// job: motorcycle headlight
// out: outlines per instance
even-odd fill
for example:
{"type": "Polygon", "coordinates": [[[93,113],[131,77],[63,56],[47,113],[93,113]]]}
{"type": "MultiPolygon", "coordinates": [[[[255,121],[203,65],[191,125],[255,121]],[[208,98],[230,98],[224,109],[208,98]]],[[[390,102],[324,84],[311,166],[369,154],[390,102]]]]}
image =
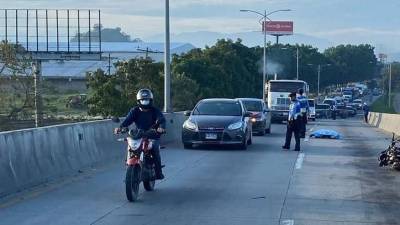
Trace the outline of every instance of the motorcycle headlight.
{"type": "Polygon", "coordinates": [[[183,128],[190,130],[195,131],[197,132],[198,130],[198,126],[193,122],[189,120],[186,120],[183,125],[183,128]]]}
{"type": "Polygon", "coordinates": [[[239,122],[237,122],[230,125],[228,127],[229,130],[234,130],[242,128],[243,124],[243,122],[241,121],[239,122]]]}
{"type": "Polygon", "coordinates": [[[128,145],[130,148],[130,149],[135,151],[136,150],[140,148],[141,142],[140,140],[135,140],[131,138],[127,138],[128,145]]]}

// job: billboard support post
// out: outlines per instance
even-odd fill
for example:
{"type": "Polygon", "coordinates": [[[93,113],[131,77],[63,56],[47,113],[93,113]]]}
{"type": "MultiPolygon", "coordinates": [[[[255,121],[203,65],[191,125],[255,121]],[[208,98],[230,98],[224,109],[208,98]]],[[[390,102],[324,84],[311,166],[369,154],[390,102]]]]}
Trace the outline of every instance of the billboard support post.
{"type": "Polygon", "coordinates": [[[34,93],[35,113],[35,127],[37,128],[41,126],[42,124],[43,117],[42,108],[41,87],[41,70],[42,72],[41,65],[42,65],[41,60],[36,60],[32,63],[32,67],[34,78],[34,93]]]}

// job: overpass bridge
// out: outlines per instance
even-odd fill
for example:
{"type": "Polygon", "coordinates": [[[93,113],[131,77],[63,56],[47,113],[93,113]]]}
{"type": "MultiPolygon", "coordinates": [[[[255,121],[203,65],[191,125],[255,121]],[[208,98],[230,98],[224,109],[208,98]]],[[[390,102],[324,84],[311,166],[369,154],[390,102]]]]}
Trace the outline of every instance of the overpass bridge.
{"type": "MultiPolygon", "coordinates": [[[[293,151],[282,151],[281,146],[284,140],[285,124],[273,124],[272,134],[261,137],[254,137],[253,144],[247,151],[217,148],[204,148],[184,150],[179,141],[180,127],[185,118],[180,114],[167,115],[169,132],[165,140],[166,148],[161,150],[163,161],[166,165],[165,171],[166,179],[157,183],[155,192],[142,192],[138,202],[130,203],[126,200],[123,181],[125,173],[123,145],[117,143],[112,133],[113,124],[109,121],[94,122],[4,133],[0,133],[0,224],[36,225],[47,224],[113,224],[144,224],[148,225],[163,224],[183,225],[188,224],[215,224],[219,225],[250,224],[342,225],[381,224],[400,224],[400,176],[398,172],[377,167],[377,153],[384,149],[389,142],[390,134],[378,128],[362,123],[361,118],[342,120],[320,120],[308,125],[309,131],[324,128],[338,130],[344,137],[339,140],[317,139],[305,139],[302,143],[302,151],[298,153],[293,151]]],[[[381,119],[372,119],[378,127],[381,119]]]]}

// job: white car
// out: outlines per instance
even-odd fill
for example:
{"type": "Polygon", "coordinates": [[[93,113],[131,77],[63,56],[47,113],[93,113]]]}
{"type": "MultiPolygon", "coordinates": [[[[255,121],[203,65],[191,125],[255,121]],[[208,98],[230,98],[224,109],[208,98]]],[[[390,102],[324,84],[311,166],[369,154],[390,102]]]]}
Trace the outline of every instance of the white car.
{"type": "Polygon", "coordinates": [[[312,120],[313,121],[315,121],[316,117],[316,115],[315,100],[313,99],[308,99],[309,109],[309,111],[308,118],[312,120]]]}
{"type": "Polygon", "coordinates": [[[353,102],[353,103],[356,107],[358,109],[362,109],[363,103],[362,99],[355,99],[353,102]]]}

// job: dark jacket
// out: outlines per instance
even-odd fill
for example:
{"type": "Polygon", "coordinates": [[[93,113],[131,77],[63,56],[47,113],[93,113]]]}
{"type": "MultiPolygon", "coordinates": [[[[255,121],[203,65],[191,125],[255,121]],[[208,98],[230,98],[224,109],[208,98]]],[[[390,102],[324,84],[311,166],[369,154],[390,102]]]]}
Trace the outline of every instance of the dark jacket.
{"type": "Polygon", "coordinates": [[[146,130],[146,131],[152,128],[156,128],[158,127],[153,127],[156,123],[157,120],[159,124],[158,128],[159,127],[166,129],[166,121],[164,116],[160,110],[154,107],[152,107],[147,111],[142,111],[139,107],[135,107],[130,110],[130,111],[123,122],[121,123],[120,127],[127,127],[134,123],[138,129],[146,130]]]}

